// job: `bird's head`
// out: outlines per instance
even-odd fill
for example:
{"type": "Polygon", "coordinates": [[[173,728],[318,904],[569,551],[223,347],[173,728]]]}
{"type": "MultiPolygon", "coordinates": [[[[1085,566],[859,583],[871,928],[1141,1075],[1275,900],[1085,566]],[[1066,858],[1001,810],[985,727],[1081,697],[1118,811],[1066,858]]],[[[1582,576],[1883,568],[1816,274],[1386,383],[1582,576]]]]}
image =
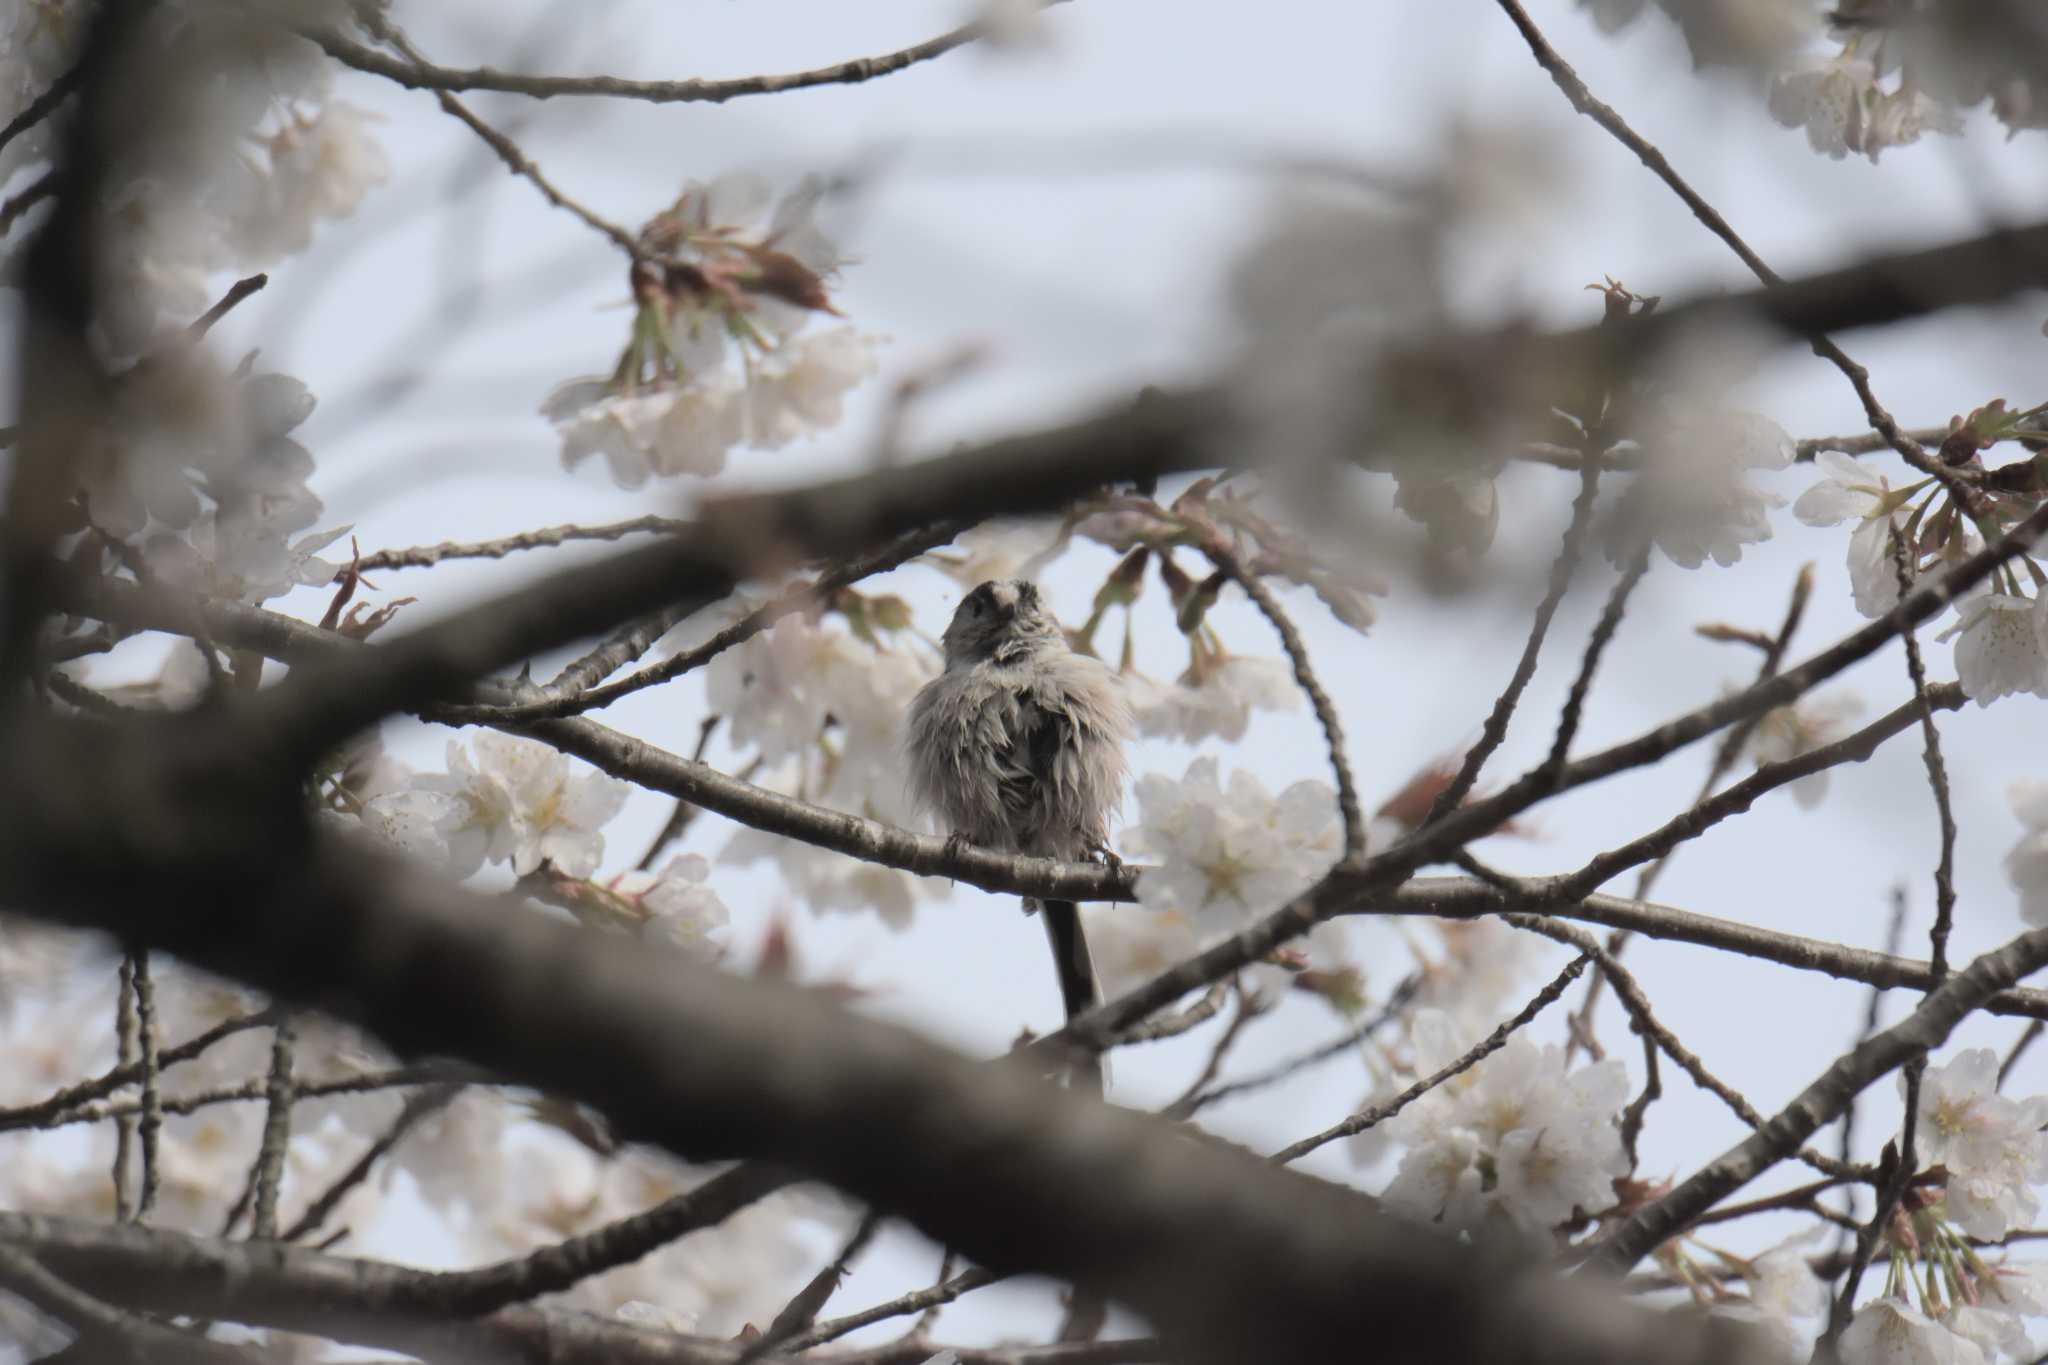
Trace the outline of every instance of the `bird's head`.
{"type": "Polygon", "coordinates": [[[984,581],[963,598],[941,639],[948,667],[991,659],[1002,662],[1051,642],[1065,643],[1059,624],[1043,604],[1036,585],[1022,578],[984,581]]]}

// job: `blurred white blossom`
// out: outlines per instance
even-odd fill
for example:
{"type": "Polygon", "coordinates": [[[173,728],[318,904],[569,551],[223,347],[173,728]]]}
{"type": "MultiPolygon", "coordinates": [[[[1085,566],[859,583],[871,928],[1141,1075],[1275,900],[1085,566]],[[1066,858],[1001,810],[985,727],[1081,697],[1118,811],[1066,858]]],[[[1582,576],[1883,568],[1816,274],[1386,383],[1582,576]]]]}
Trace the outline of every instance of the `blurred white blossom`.
{"type": "Polygon", "coordinates": [[[710,865],[702,855],[684,854],[670,858],[658,873],[631,871],[609,880],[608,889],[633,902],[649,915],[641,933],[702,958],[715,959],[723,952],[723,941],[730,916],[724,902],[708,884],[710,865]]]}
{"type": "Polygon", "coordinates": [[[626,784],[595,770],[574,768],[566,754],[538,741],[487,731],[474,736],[469,747],[450,739],[447,748],[448,773],[423,776],[413,788],[372,798],[364,808],[364,822],[395,844],[446,864],[454,876],[469,876],[485,863],[510,862],[519,877],[535,872],[544,860],[570,877],[586,877],[596,871],[605,849],[601,828],[623,808],[629,789],[626,784]]]}
{"type": "MultiPolygon", "coordinates": [[[[1866,708],[1860,696],[1844,692],[1816,698],[1809,696],[1766,712],[1758,721],[1749,738],[1746,751],[1759,767],[1797,758],[1843,739],[1866,708]]],[[[1831,769],[1824,768],[1793,780],[1788,789],[1801,807],[1812,810],[1826,797],[1831,769]]]]}
{"type": "Polygon", "coordinates": [[[1838,1353],[1845,1365],[1983,1365],[1987,1358],[1975,1342],[1950,1330],[1948,1326],[1924,1315],[1901,1299],[1887,1296],[1871,1300],[1860,1306],[1838,1342],[1838,1353]]]}
{"type": "Polygon", "coordinates": [[[1298,711],[1303,703],[1289,665],[1276,659],[1229,655],[1201,660],[1170,685],[1133,672],[1124,674],[1130,704],[1142,735],[1172,738],[1191,745],[1213,736],[1234,742],[1243,739],[1253,711],[1298,711]]]}
{"type": "Polygon", "coordinates": [[[2030,925],[2048,927],[2048,783],[2018,779],[2008,786],[2008,800],[2015,814],[2025,827],[2025,832],[2006,856],[2005,865],[2010,882],[2021,895],[2021,918],[2030,925]]]}

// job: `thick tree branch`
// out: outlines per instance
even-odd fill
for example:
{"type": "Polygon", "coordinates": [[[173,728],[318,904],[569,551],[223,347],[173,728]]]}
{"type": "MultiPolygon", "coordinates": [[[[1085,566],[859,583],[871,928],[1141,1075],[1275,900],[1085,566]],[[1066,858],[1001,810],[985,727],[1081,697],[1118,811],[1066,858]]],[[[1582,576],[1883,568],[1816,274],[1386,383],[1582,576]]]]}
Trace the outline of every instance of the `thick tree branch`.
{"type": "MultiPolygon", "coordinates": [[[[126,876],[79,876],[80,848],[53,843],[65,826],[0,796],[0,894],[21,905],[142,940],[290,999],[318,1002],[374,1027],[396,1048],[449,1054],[601,1108],[623,1132],[701,1160],[747,1153],[798,1166],[912,1222],[993,1270],[1041,1270],[1113,1296],[1150,1316],[1193,1361],[1232,1362],[1329,1357],[1362,1338],[1417,1344],[1389,1359],[1623,1360],[1654,1351],[1667,1361],[1712,1360],[1738,1347],[1721,1328],[1693,1335],[1548,1280],[1525,1280],[1446,1240],[1384,1221],[1364,1197],[1272,1170],[1243,1153],[1185,1141],[1174,1128],[1045,1087],[1032,1066],[976,1063],[784,985],[734,979],[699,964],[415,880],[356,847],[244,848],[228,873],[197,860],[160,866],[147,906],[126,893],[126,876]]],[[[99,846],[102,861],[133,869],[140,849],[99,846]]],[[[393,1309],[420,1291],[408,1280],[393,1309]]]]}

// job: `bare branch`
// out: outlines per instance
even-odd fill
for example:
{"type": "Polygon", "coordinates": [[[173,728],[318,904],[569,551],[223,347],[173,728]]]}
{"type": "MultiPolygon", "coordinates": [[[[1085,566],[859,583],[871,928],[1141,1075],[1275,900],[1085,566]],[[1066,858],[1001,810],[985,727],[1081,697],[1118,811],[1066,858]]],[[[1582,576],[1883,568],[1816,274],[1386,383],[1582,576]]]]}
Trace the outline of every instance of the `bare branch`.
{"type": "Polygon", "coordinates": [[[265,1086],[266,1114],[258,1153],[251,1177],[253,1196],[250,1237],[257,1240],[271,1240],[277,1236],[277,1205],[291,1129],[291,1113],[296,1094],[293,1073],[294,1030],[289,1017],[281,1017],[274,1027],[269,1074],[265,1086]]]}
{"type": "MultiPolygon", "coordinates": [[[[1541,66],[1578,112],[1586,115],[1630,150],[1685,203],[1694,216],[1737,255],[1761,282],[1775,289],[1785,283],[1748,245],[1719,212],[1680,177],[1663,153],[1633,129],[1616,111],[1593,96],[1578,75],[1550,45],[1518,0],[1497,0],[1541,66]]],[[[1982,500],[1958,474],[1908,437],[1877,399],[1868,382],[1868,373],[1826,335],[1827,326],[1793,327],[1808,336],[1814,353],[1834,364],[1852,384],[1871,425],[1908,464],[1941,482],[1962,505],[1974,509],[1982,500]]],[[[1902,291],[1903,280],[1881,278],[1861,281],[1853,305],[1845,294],[1840,301],[1851,306],[1830,326],[1856,326],[1863,317],[1880,314],[1902,291]]],[[[2025,245],[2013,240],[2014,257],[1996,268],[2002,277],[2017,264],[2037,280],[2048,265],[2048,238],[2025,245]]],[[[1959,279],[1954,282],[1968,289],[1971,284],[1959,279]]]]}
{"type": "Polygon", "coordinates": [[[1544,596],[1536,609],[1523,649],[1507,685],[1494,703],[1482,727],[1481,734],[1466,755],[1451,783],[1436,797],[1422,823],[1426,826],[1457,806],[1471,793],[1488,758],[1504,742],[1514,710],[1533,675],[1550,625],[1576,571],[1596,500],[1602,456],[1588,444],[1579,451],[1580,484],[1544,596]]]}
{"type": "Polygon", "coordinates": [[[664,534],[688,531],[693,523],[673,518],[648,515],[595,527],[569,524],[540,528],[492,540],[476,542],[444,541],[434,545],[381,551],[362,557],[358,566],[363,572],[429,567],[450,559],[486,558],[495,560],[528,549],[555,547],[573,541],[614,541],[638,533],[664,534]]]}
{"type": "Polygon", "coordinates": [[[1205,525],[1201,550],[1230,578],[1238,584],[1274,628],[1289,659],[1297,684],[1308,698],[1325,735],[1329,759],[1334,775],[1343,832],[1343,861],[1350,862],[1363,856],[1366,846],[1365,824],[1345,744],[1345,736],[1334,704],[1317,678],[1306,644],[1274,594],[1258,577],[1250,572],[1217,529],[1205,525]]]}
{"type": "Polygon", "coordinates": [[[1599,1246],[1590,1263],[1617,1275],[1668,1237],[1784,1157],[1821,1126],[1839,1115],[1853,1096],[1887,1073],[1941,1045],[1958,1022],[1999,990],[2048,963],[2048,930],[2035,930],[1982,957],[1929,993],[1925,1001],[1906,1019],[1871,1038],[1838,1060],[1754,1135],[1698,1171],[1663,1198],[1635,1212],[1599,1246]]]}
{"type": "MultiPolygon", "coordinates": [[[[408,53],[408,60],[398,60],[357,43],[331,29],[307,29],[305,34],[337,61],[410,88],[449,92],[481,90],[523,95],[538,99],[574,96],[620,98],[655,103],[722,102],[739,97],[839,84],[859,84],[928,61],[982,38],[988,29],[980,22],[964,25],[900,51],[794,73],[715,80],[639,81],[609,76],[568,77],[499,72],[489,68],[463,70],[431,65],[408,53]]],[[[1063,0],[1043,0],[1048,7],[1063,0]]]]}
{"type": "Polygon", "coordinates": [[[1276,1152],[1271,1159],[1277,1164],[1287,1164],[1332,1141],[1364,1132],[1392,1117],[1431,1090],[1467,1070],[1504,1046],[1511,1036],[1559,998],[1593,958],[1591,954],[1582,952],[1517,1013],[1494,1029],[1484,1040],[1448,1065],[1412,1085],[1393,1098],[1355,1114],[1328,1129],[1298,1141],[1276,1152]]]}

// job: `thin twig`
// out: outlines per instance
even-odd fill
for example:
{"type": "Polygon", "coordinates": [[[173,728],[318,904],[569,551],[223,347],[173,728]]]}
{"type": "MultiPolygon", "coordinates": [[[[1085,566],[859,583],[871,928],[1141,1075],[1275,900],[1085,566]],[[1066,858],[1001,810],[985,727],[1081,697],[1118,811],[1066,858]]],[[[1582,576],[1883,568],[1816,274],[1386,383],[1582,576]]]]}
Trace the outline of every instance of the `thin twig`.
{"type": "MultiPolygon", "coordinates": [[[[1804,564],[1795,579],[1788,606],[1777,633],[1767,639],[1755,681],[1761,683],[1776,675],[1810,600],[1814,577],[1812,563],[1804,564]]],[[[1708,772],[1693,800],[1695,806],[1710,796],[1734,764],[1763,715],[1759,713],[1733,724],[1716,750],[1708,772]]],[[[1566,1059],[1582,1044],[1597,1061],[1602,1056],[1591,1025],[1605,979],[1605,968],[1597,966],[1566,1038],[1566,1059]]],[[[1637,900],[1647,900],[1676,849],[1668,849],[1639,874],[1633,894],[1637,900]]],[[[1605,948],[1609,958],[1618,958],[1626,949],[1630,935],[1623,929],[1610,934],[1605,948]]]]}
{"type": "MultiPolygon", "coordinates": [[[[355,42],[329,28],[311,28],[301,31],[338,62],[411,88],[448,92],[494,91],[540,99],[570,96],[622,98],[652,103],[722,102],[738,97],[767,94],[835,84],[857,84],[901,71],[986,37],[988,25],[978,20],[895,52],[792,73],[710,80],[640,81],[611,76],[558,76],[500,72],[487,67],[466,70],[432,65],[410,53],[404,63],[355,42]]],[[[1063,0],[1042,0],[1047,8],[1063,0]]]]}
{"type": "MultiPolygon", "coordinates": [[[[481,1075],[470,1075],[441,1062],[427,1065],[401,1067],[349,1077],[303,1083],[294,1087],[294,1102],[449,1082],[452,1073],[470,1083],[487,1083],[481,1075]]],[[[269,1097],[268,1081],[253,1081],[160,1099],[158,1107],[163,1116],[182,1116],[222,1104],[266,1102],[269,1097]]],[[[50,1129],[134,1116],[143,1112],[142,1101],[98,1101],[65,1111],[27,1127],[50,1129]]]]}
{"type": "Polygon", "coordinates": [[[735,1360],[733,1365],[752,1365],[813,1326],[819,1313],[842,1283],[853,1261],[873,1239],[884,1218],[879,1210],[870,1209],[863,1216],[837,1255],[791,1298],[762,1334],[746,1346],[735,1360]]]}
{"type": "MultiPolygon", "coordinates": [[[[676,798],[668,818],[635,866],[636,871],[645,871],[650,868],[664,849],[683,835],[701,808],[682,798],[676,798]]],[[[692,762],[702,763],[711,738],[721,721],[721,716],[713,714],[705,717],[700,723],[699,735],[691,757],[692,762]]]]}
{"type": "Polygon", "coordinates": [[[1113,1042],[1118,1046],[1155,1041],[1181,1036],[1214,1017],[1227,997],[1230,986],[1229,979],[1214,983],[1203,996],[1184,1010],[1152,1018],[1121,1034],[1113,1042]]]}
{"type": "MultiPolygon", "coordinates": [[[[698,646],[609,684],[591,685],[536,700],[521,700],[505,706],[457,707],[456,716],[492,724],[520,724],[538,720],[565,718],[605,707],[633,692],[674,680],[758,634],[782,618],[829,600],[832,594],[866,578],[893,569],[931,549],[945,545],[976,523],[970,520],[952,520],[933,524],[898,536],[873,551],[821,572],[815,581],[795,584],[698,646]]],[[[608,672],[632,660],[622,658],[608,672]]]]}
{"type": "Polygon", "coordinates": [[[347,1195],[369,1177],[377,1162],[388,1156],[415,1126],[448,1105],[462,1091],[459,1083],[431,1087],[410,1097],[391,1124],[342,1175],[336,1178],[277,1239],[286,1243],[298,1241],[318,1231],[347,1195]]]}
{"type": "Polygon", "coordinates": [[[1473,789],[1488,758],[1504,741],[1513,714],[1536,669],[1542,645],[1578,565],[1597,496],[1602,457],[1590,441],[1580,450],[1580,484],[1543,599],[1539,602],[1521,654],[1506,687],[1496,699],[1482,727],[1481,734],[1468,751],[1451,783],[1438,794],[1421,824],[1425,827],[1458,806],[1473,789]]]}
{"type": "Polygon", "coordinates": [[[490,540],[474,542],[445,541],[432,545],[380,551],[362,557],[357,568],[364,572],[429,567],[450,559],[488,558],[499,559],[524,550],[555,547],[571,541],[615,541],[636,533],[667,534],[690,529],[691,522],[657,515],[646,515],[619,522],[593,526],[566,524],[536,529],[490,540]]]}
{"type": "Polygon", "coordinates": [[[266,286],[268,282],[267,275],[260,272],[236,281],[222,298],[191,324],[187,327],[187,340],[195,342],[204,338],[216,324],[238,305],[266,286]]]}
{"type": "Polygon", "coordinates": [[[11,142],[48,117],[74,92],[81,81],[82,66],[75,63],[59,76],[0,130],[0,150],[4,150],[11,142]]]}
{"type": "Polygon", "coordinates": [[[154,988],[148,952],[137,950],[132,956],[140,1077],[140,1114],[137,1124],[141,1162],[141,1184],[133,1220],[139,1224],[151,1213],[157,1198],[160,1175],[159,1145],[163,1119],[154,988]]]}
{"type": "MultiPolygon", "coordinates": [[[[1574,70],[1549,43],[1518,0],[1496,0],[1526,41],[1535,59],[1577,111],[1590,118],[1631,151],[1684,202],[1698,220],[1729,247],[1763,284],[1776,287],[1784,283],[1706,199],[1678,174],[1660,150],[1634,130],[1613,108],[1594,97],[1574,70]]],[[[1913,467],[1939,480],[1965,509],[1975,511],[1983,498],[1953,470],[1934,457],[1899,428],[1895,420],[1878,401],[1869,384],[1867,371],[1822,332],[1808,337],[1814,353],[1829,361],[1851,382],[1871,426],[1913,467]]]]}
{"type": "MultiPolygon", "coordinates": [[[[1902,945],[1909,905],[1905,887],[1900,885],[1893,888],[1892,905],[1884,951],[1888,955],[1896,955],[1902,945]]],[[[1859,1046],[1877,1031],[1881,1017],[1881,1009],[1884,990],[1873,986],[1868,998],[1864,1021],[1853,1046],[1859,1046]]],[[[1839,1155],[1845,1163],[1853,1159],[1855,1127],[1859,1106],[1854,1099],[1844,1110],[1839,1155]]],[[[1856,1191],[1852,1188],[1846,1192],[1847,1203],[1845,1211],[1853,1220],[1856,1206],[1856,1191]]]]}
{"type": "MultiPolygon", "coordinates": [[[[1937,813],[1941,847],[1935,872],[1936,912],[1930,932],[1930,962],[1936,985],[1948,973],[1947,946],[1952,927],[1955,902],[1953,871],[1957,832],[1948,777],[1942,754],[1925,668],[1915,631],[1910,627],[1900,632],[1924,740],[1924,759],[1937,813]]],[[[1890,546],[1901,593],[1911,589],[1911,566],[1904,538],[1896,528],[1891,528],[1890,546]]]]}
{"type": "Polygon", "coordinates": [[[1898,1067],[1940,1045],[1961,1020],[1999,990],[2048,962],[2048,930],[2036,930],[1982,956],[1934,990],[1911,1015],[1836,1061],[1760,1129],[1685,1180],[1664,1197],[1633,1212],[1595,1250],[1589,1263],[1617,1275],[1700,1215],[1789,1154],[1812,1133],[1838,1116],[1850,1097],[1898,1067]]]}
{"type": "MultiPolygon", "coordinates": [[[[1545,936],[1591,956],[1607,968],[1618,998],[1630,1017],[1633,1029],[1653,1041],[1659,1049],[1684,1070],[1694,1083],[1723,1102],[1751,1129],[1760,1129],[1766,1121],[1744,1096],[1720,1079],[1655,1016],[1647,993],[1628,971],[1612,958],[1591,934],[1572,926],[1558,923],[1539,915],[1508,913],[1501,917],[1514,926],[1545,936]]],[[[1808,1147],[1793,1153],[1803,1162],[1826,1175],[1860,1179],[1861,1170],[1808,1147]]]]}
{"type": "MultiPolygon", "coordinates": [[[[40,1127],[65,1113],[109,1094],[142,1078],[143,1068],[139,1062],[124,1063],[93,1079],[74,1085],[30,1105],[0,1111],[0,1132],[40,1127]]],[[[269,1009],[231,1018],[159,1054],[158,1065],[160,1071],[199,1055],[227,1037],[271,1023],[274,1017],[273,1011],[269,1009]]]]}
{"type": "Polygon", "coordinates": [[[1501,1024],[1485,1040],[1437,1072],[1413,1084],[1393,1098],[1351,1116],[1331,1128],[1298,1141],[1276,1152],[1271,1159],[1275,1164],[1287,1164],[1335,1140],[1364,1132],[1387,1120],[1430,1091],[1472,1067],[1505,1045],[1509,1037],[1557,1000],[1592,960],[1591,953],[1581,953],[1514,1016],[1501,1024]]]}
{"type": "Polygon", "coordinates": [[[2048,1027],[2048,1023],[2036,1018],[2028,1024],[2001,1064],[1997,1078],[1997,1088],[2001,1090],[2021,1056],[2041,1035],[2048,1027]]]}
{"type": "Polygon", "coordinates": [[[1350,1053],[1375,1032],[1403,1016],[1419,990],[1421,979],[1419,975],[1405,979],[1379,1011],[1365,1021],[1326,1043],[1278,1063],[1264,1071],[1212,1089],[1194,1097],[1188,1104],[1188,1116],[1223,1100],[1279,1083],[1334,1057],[1350,1053]]]}
{"type": "Polygon", "coordinates": [[[20,217],[37,204],[52,196],[59,187],[62,176],[57,169],[47,171],[26,187],[0,205],[0,236],[5,236],[20,217]]]}
{"type": "Polygon", "coordinates": [[[1562,709],[1550,752],[1542,768],[1545,772],[1559,774],[1563,772],[1598,665],[1625,612],[1629,598],[1650,567],[1649,548],[1646,544],[1638,550],[1617,581],[1589,638],[1581,664],[1562,709]]]}
{"type": "MultiPolygon", "coordinates": [[[[134,954],[124,955],[118,973],[116,1017],[117,1070],[127,1070],[135,1051],[134,1022],[134,954]]],[[[132,1218],[132,1206],[129,1199],[128,1170],[133,1139],[133,1124],[124,1118],[116,1124],[116,1146],[111,1171],[114,1197],[114,1221],[124,1223],[132,1218]]]]}
{"type": "Polygon", "coordinates": [[[1212,1046],[1201,1070],[1177,1098],[1160,1111],[1162,1117],[1175,1121],[1184,1120],[1195,1112],[1200,1093],[1218,1074],[1226,1058],[1250,1023],[1267,1012],[1268,1008],[1259,998],[1240,989],[1238,993],[1238,1009],[1212,1046]]]}
{"type": "Polygon", "coordinates": [[[277,1232],[277,1204],[291,1129],[291,1114],[296,1095],[293,1074],[294,1030],[289,1018],[280,1018],[274,1029],[270,1069],[265,1088],[266,1114],[258,1155],[252,1171],[253,1201],[250,1236],[255,1240],[274,1240],[277,1232]]]}
{"type": "MultiPolygon", "coordinates": [[[[624,228],[600,216],[556,187],[510,137],[483,120],[446,89],[436,87],[433,92],[443,110],[470,128],[514,174],[528,180],[552,206],[567,211],[613,242],[631,258],[638,259],[641,253],[637,239],[624,228]]],[[[359,19],[374,37],[394,48],[416,67],[427,66],[424,56],[381,11],[366,5],[358,8],[359,19]]],[[[343,44],[354,50],[357,46],[332,34],[315,37],[315,42],[343,44]]]]}
{"type": "Polygon", "coordinates": [[[862,1311],[820,1323],[786,1343],[787,1353],[796,1355],[877,1322],[913,1313],[921,1313],[952,1302],[967,1293],[1007,1278],[985,1269],[974,1267],[928,1288],[910,1293],[862,1311]]]}
{"type": "Polygon", "coordinates": [[[1204,525],[1201,548],[1206,556],[1244,591],[1274,628],[1291,663],[1297,685],[1308,698],[1323,730],[1337,789],[1337,801],[1343,828],[1343,861],[1352,862],[1363,856],[1366,848],[1366,829],[1340,721],[1334,704],[1318,679],[1304,641],[1272,591],[1248,569],[1218,530],[1204,525]]]}

